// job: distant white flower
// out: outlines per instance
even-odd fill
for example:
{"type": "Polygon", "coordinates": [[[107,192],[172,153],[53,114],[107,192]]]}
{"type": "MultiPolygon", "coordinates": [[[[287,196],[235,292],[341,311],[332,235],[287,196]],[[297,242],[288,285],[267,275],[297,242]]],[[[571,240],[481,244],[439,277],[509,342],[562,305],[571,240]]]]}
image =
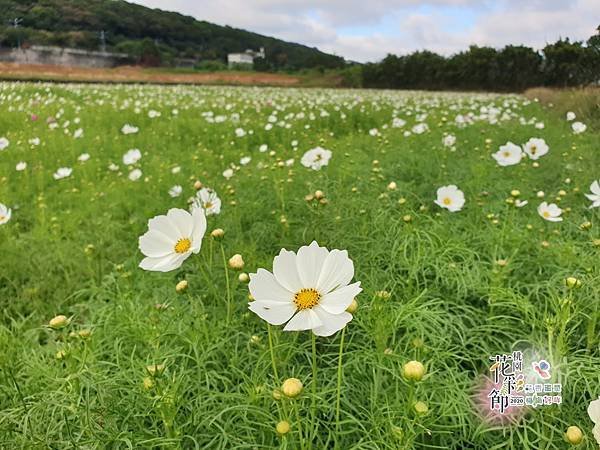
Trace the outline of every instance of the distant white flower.
{"type": "Polygon", "coordinates": [[[174,198],[178,197],[182,194],[183,190],[182,186],[178,185],[174,185],[174,186],[170,188],[168,192],[170,196],[174,198]]]}
{"type": "Polygon", "coordinates": [[[369,130],[369,135],[374,136],[374,137],[379,135],[380,134],[378,129],[376,128],[374,128],[369,130]]]}
{"type": "Polygon", "coordinates": [[[11,218],[12,213],[10,209],[6,206],[4,204],[0,203],[0,225],[6,224],[11,218]]]}
{"type": "Polygon", "coordinates": [[[249,303],[249,309],[270,324],[281,325],[287,322],[284,331],[292,331],[311,330],[316,336],[330,336],[345,327],[352,317],[346,310],[361,291],[360,282],[350,284],[354,274],[354,266],[346,251],[334,250],[330,251],[313,241],[309,246],[303,246],[296,253],[282,249],[273,262],[273,273],[263,269],[258,269],[257,273],[250,274],[249,290],[255,300],[249,303]]]}
{"type": "Polygon", "coordinates": [[[229,168],[222,173],[222,174],[226,179],[230,179],[234,174],[234,173],[233,169],[229,168]]]}
{"type": "Polygon", "coordinates": [[[176,174],[180,173],[181,169],[181,167],[180,166],[176,166],[172,168],[171,171],[172,174],[176,174]]]}
{"type": "Polygon", "coordinates": [[[523,156],[523,152],[521,148],[511,142],[507,142],[506,144],[500,147],[498,152],[491,155],[497,161],[498,165],[503,166],[508,166],[518,164],[521,160],[523,156]]]}
{"type": "Polygon", "coordinates": [[[246,165],[251,162],[251,157],[249,156],[245,156],[240,159],[240,164],[242,165],[246,165]]]}
{"type": "Polygon", "coordinates": [[[169,209],[166,215],[157,216],[149,220],[147,232],[139,238],[139,249],[146,256],[138,266],[144,270],[166,272],[179,268],[192,253],[196,254],[200,251],[202,240],[206,230],[206,219],[202,210],[196,209],[191,214],[183,209],[169,209]]]}
{"type": "Polygon", "coordinates": [[[539,159],[542,156],[548,153],[549,148],[544,139],[536,138],[531,138],[523,147],[525,152],[529,157],[530,159],[535,160],[539,159]]]}
{"type": "Polygon", "coordinates": [[[539,122],[535,124],[535,128],[538,129],[544,129],[545,127],[544,123],[543,122],[539,122]]]}
{"type": "Polygon", "coordinates": [[[134,134],[138,132],[139,130],[139,128],[135,126],[133,126],[129,124],[126,124],[122,127],[121,132],[126,135],[130,134],[134,134]]]}
{"type": "Polygon", "coordinates": [[[559,222],[563,220],[561,216],[563,210],[557,206],[557,205],[553,203],[549,204],[546,202],[542,202],[537,209],[539,215],[543,218],[548,221],[555,222],[559,222]]]}
{"type": "Polygon", "coordinates": [[[268,145],[266,144],[262,144],[259,148],[259,152],[263,153],[267,151],[268,149],[268,145]]]}
{"type": "Polygon", "coordinates": [[[39,138],[38,137],[34,137],[36,138],[29,139],[28,143],[33,146],[37,146],[40,145],[41,142],[39,138]]]}
{"type": "Polygon", "coordinates": [[[17,162],[16,169],[18,171],[22,171],[26,170],[27,166],[27,163],[22,161],[18,163],[17,162]]]}
{"type": "Polygon", "coordinates": [[[132,181],[136,181],[140,179],[142,175],[142,171],[141,170],[136,168],[129,173],[128,178],[132,181]]]}
{"type": "Polygon", "coordinates": [[[417,124],[412,127],[412,132],[415,134],[422,134],[429,130],[429,128],[427,124],[425,123],[421,123],[417,124]]]}
{"type": "Polygon", "coordinates": [[[85,162],[89,160],[90,159],[90,155],[87,153],[83,153],[78,157],[78,161],[83,162],[85,162]]]}
{"type": "Polygon", "coordinates": [[[238,137],[244,137],[246,134],[245,130],[241,128],[237,128],[235,131],[235,135],[238,137]]]}
{"type": "Polygon", "coordinates": [[[456,141],[456,136],[452,135],[453,134],[449,134],[445,136],[444,136],[442,140],[443,145],[447,147],[451,147],[455,145],[456,141]]]}
{"type": "Polygon", "coordinates": [[[63,179],[69,177],[72,173],[72,168],[62,167],[57,170],[53,175],[54,179],[57,180],[63,179]]]}
{"type": "Polygon", "coordinates": [[[289,159],[285,161],[285,166],[287,167],[291,167],[294,163],[295,160],[292,158],[289,159]]]}
{"type": "Polygon", "coordinates": [[[123,156],[122,160],[125,165],[132,165],[138,162],[142,157],[141,151],[138,149],[130,149],[130,150],[126,152],[123,156]]]}
{"type": "Polygon", "coordinates": [[[73,137],[76,139],[83,137],[83,130],[84,129],[80,128],[74,131],[73,137]]]}
{"type": "Polygon", "coordinates": [[[439,206],[443,208],[447,209],[452,212],[456,212],[461,210],[465,203],[464,193],[458,189],[456,185],[449,185],[438,188],[437,193],[437,198],[434,202],[439,206]]]}
{"type": "Polygon", "coordinates": [[[161,116],[161,113],[155,110],[149,110],[148,113],[148,117],[151,118],[156,118],[161,116]]]}
{"type": "Polygon", "coordinates": [[[595,180],[590,186],[590,188],[591,194],[585,194],[587,198],[591,201],[592,201],[592,205],[589,207],[592,208],[600,207],[600,180],[595,180]]]}
{"type": "Polygon", "coordinates": [[[109,170],[114,172],[119,170],[119,166],[113,163],[111,163],[108,167],[109,170]]]}
{"type": "Polygon", "coordinates": [[[405,126],[406,125],[406,121],[400,118],[396,117],[394,117],[392,123],[392,127],[397,128],[401,128],[405,126]]]}
{"type": "Polygon", "coordinates": [[[566,113],[566,120],[569,121],[573,121],[576,117],[575,113],[571,111],[570,111],[566,113]]]}
{"type": "Polygon", "coordinates": [[[200,208],[204,210],[206,216],[219,214],[221,209],[221,201],[216,192],[209,188],[202,188],[197,192],[195,197],[192,203],[192,209],[196,208],[200,208]]]}
{"type": "Polygon", "coordinates": [[[574,134],[578,134],[582,133],[586,131],[587,127],[584,123],[577,121],[578,122],[573,122],[571,126],[574,134]]]}
{"type": "Polygon", "coordinates": [[[600,396],[599,398],[591,402],[588,407],[587,411],[590,418],[594,424],[593,435],[597,443],[600,445],[600,396]]]}
{"type": "Polygon", "coordinates": [[[521,208],[527,205],[529,201],[525,200],[516,199],[514,203],[516,207],[521,208]]]}
{"type": "Polygon", "coordinates": [[[307,151],[302,157],[301,160],[301,164],[306,167],[315,170],[320,170],[324,166],[328,165],[329,161],[332,156],[332,151],[319,147],[317,147],[307,151]]]}
{"type": "Polygon", "coordinates": [[[0,137],[0,151],[2,151],[6,149],[9,145],[10,144],[9,140],[5,137],[0,137]]]}

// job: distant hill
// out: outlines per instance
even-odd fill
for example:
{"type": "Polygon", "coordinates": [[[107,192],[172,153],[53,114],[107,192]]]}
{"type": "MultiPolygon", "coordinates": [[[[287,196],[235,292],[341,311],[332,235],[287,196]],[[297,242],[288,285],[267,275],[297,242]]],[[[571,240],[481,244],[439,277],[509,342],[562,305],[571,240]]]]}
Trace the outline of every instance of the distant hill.
{"type": "Polygon", "coordinates": [[[214,24],[177,13],[153,9],[119,0],[0,0],[0,47],[16,46],[19,41],[23,44],[53,45],[93,50],[100,49],[100,33],[103,29],[106,34],[106,50],[129,53],[141,65],[169,65],[182,58],[191,58],[206,61],[225,62],[228,53],[264,47],[266,51],[266,60],[256,60],[256,68],[266,70],[272,69],[295,70],[307,68],[331,68],[342,67],[345,63],[343,58],[322,52],[315,48],[288,42],[244,30],[214,24]],[[18,28],[14,28],[10,22],[15,18],[22,18],[18,28]]]}

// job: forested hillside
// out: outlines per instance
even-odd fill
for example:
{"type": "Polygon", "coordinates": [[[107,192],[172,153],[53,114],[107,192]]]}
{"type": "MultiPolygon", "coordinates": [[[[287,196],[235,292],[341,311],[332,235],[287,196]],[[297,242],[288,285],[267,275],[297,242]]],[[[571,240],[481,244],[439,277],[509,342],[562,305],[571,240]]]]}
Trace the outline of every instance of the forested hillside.
{"type": "Polygon", "coordinates": [[[103,29],[106,34],[106,49],[128,53],[140,63],[148,65],[171,64],[175,58],[193,58],[206,61],[225,61],[228,53],[265,47],[267,56],[266,61],[257,61],[261,69],[272,69],[335,68],[345,65],[343,58],[321,52],[317,49],[230,27],[217,25],[177,13],[153,9],[119,0],[42,0],[38,1],[0,0],[0,47],[15,46],[19,43],[66,46],[92,50],[99,50],[101,44],[100,33],[103,29]],[[12,27],[11,22],[15,18],[22,19],[18,28],[12,27]]]}

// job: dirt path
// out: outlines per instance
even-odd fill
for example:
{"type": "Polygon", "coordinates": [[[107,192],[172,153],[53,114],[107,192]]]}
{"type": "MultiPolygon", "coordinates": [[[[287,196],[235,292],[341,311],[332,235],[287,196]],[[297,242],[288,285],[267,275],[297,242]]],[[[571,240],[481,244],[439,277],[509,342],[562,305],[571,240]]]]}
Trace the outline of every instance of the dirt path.
{"type": "Polygon", "coordinates": [[[125,66],[114,68],[90,68],[44,65],[27,65],[8,63],[0,63],[0,79],[7,80],[75,81],[80,82],[110,82],[182,84],[221,84],[290,86],[299,84],[301,80],[291,75],[279,74],[244,72],[185,73],[170,72],[153,69],[147,69],[135,66],[125,66]]]}

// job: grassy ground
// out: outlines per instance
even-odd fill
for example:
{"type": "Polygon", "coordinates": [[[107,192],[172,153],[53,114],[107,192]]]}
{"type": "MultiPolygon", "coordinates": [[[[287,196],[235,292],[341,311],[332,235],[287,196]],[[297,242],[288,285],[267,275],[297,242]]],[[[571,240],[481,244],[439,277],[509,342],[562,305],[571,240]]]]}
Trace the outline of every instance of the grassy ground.
{"type": "Polygon", "coordinates": [[[180,448],[392,449],[403,448],[568,449],[563,436],[567,426],[578,425],[585,434],[580,448],[597,448],[586,408],[600,393],[598,302],[600,295],[598,212],[583,195],[600,175],[597,131],[574,135],[565,119],[517,96],[367,91],[19,84],[0,84],[0,131],[11,143],[0,155],[0,201],[13,209],[13,218],[0,229],[0,448],[180,448]],[[281,247],[295,250],[314,239],[330,248],[347,249],[364,288],[354,320],[346,327],[340,384],[340,421],[335,420],[341,333],[317,340],[315,379],[310,332],[290,333],[271,327],[277,376],[273,371],[266,323],[247,310],[248,290],[235,271],[224,269],[221,255],[243,254],[246,273],[268,268],[281,247]],[[483,422],[474,404],[492,355],[526,349],[551,361],[555,381],[563,382],[563,404],[527,410],[514,425],[483,422]],[[226,236],[220,243],[207,235],[201,251],[175,272],[160,274],[139,270],[138,237],[146,231],[148,219],[173,207],[185,208],[196,179],[215,189],[224,202],[221,215],[208,217],[208,229],[223,228],[226,236]],[[508,140],[521,144],[533,137],[543,137],[551,148],[536,168],[528,159],[513,167],[499,168],[490,155],[508,140]],[[453,214],[433,204],[437,187],[454,183],[466,193],[464,210],[453,214]],[[317,173],[300,165],[300,155],[317,144],[334,151],[330,164],[317,173]],[[565,209],[562,223],[545,222],[536,212],[538,190],[565,209]],[[288,377],[298,377],[306,387],[300,398],[274,400],[272,393],[288,377]],[[131,182],[121,157],[131,147],[142,150],[141,179],[131,182]],[[412,358],[424,362],[428,374],[418,384],[406,381],[400,368],[412,358]],[[69,326],[59,332],[47,328],[48,321],[60,313],[72,318],[69,326]],[[505,201],[516,188],[530,204],[518,209],[505,201]],[[563,281],[569,275],[581,279],[582,289],[567,291],[563,281]],[[147,365],[165,364],[163,376],[149,379],[147,365]],[[60,167],[73,167],[72,176],[58,181],[51,175],[60,167]],[[292,428],[284,437],[276,435],[275,424],[285,418],[292,428]],[[453,118],[471,112],[474,123],[459,128],[453,118]],[[455,152],[441,145],[445,133],[457,136],[455,152]],[[324,191],[327,204],[304,200],[317,189],[324,191]],[[492,124],[485,111],[493,106],[506,115],[492,124]],[[428,124],[429,132],[403,135],[420,121],[428,124]],[[227,321],[227,278],[233,297],[232,319],[227,321]],[[126,122],[140,128],[137,134],[124,135],[119,131],[126,122]],[[167,192],[172,185],[182,185],[184,195],[172,199],[167,192]],[[183,295],[175,293],[175,285],[185,278],[190,287],[183,295]],[[403,128],[391,128],[394,114],[408,122],[403,128]],[[209,111],[228,119],[214,124],[206,120],[209,111]],[[416,414],[415,401],[426,402],[428,413],[416,414]],[[264,130],[274,110],[278,117],[271,131],[264,130]],[[235,174],[227,181],[221,173],[233,165],[235,174]],[[46,119],[55,117],[59,126],[51,131],[46,119]],[[28,163],[26,171],[14,170],[20,160],[28,163]],[[247,166],[238,164],[243,155],[253,158],[247,166]],[[161,117],[148,118],[148,110],[161,111],[161,117]],[[90,153],[88,162],[77,162],[81,153],[90,153]],[[235,128],[242,128],[247,135],[237,138],[235,128]],[[80,127],[84,136],[73,138],[80,127]]]}

